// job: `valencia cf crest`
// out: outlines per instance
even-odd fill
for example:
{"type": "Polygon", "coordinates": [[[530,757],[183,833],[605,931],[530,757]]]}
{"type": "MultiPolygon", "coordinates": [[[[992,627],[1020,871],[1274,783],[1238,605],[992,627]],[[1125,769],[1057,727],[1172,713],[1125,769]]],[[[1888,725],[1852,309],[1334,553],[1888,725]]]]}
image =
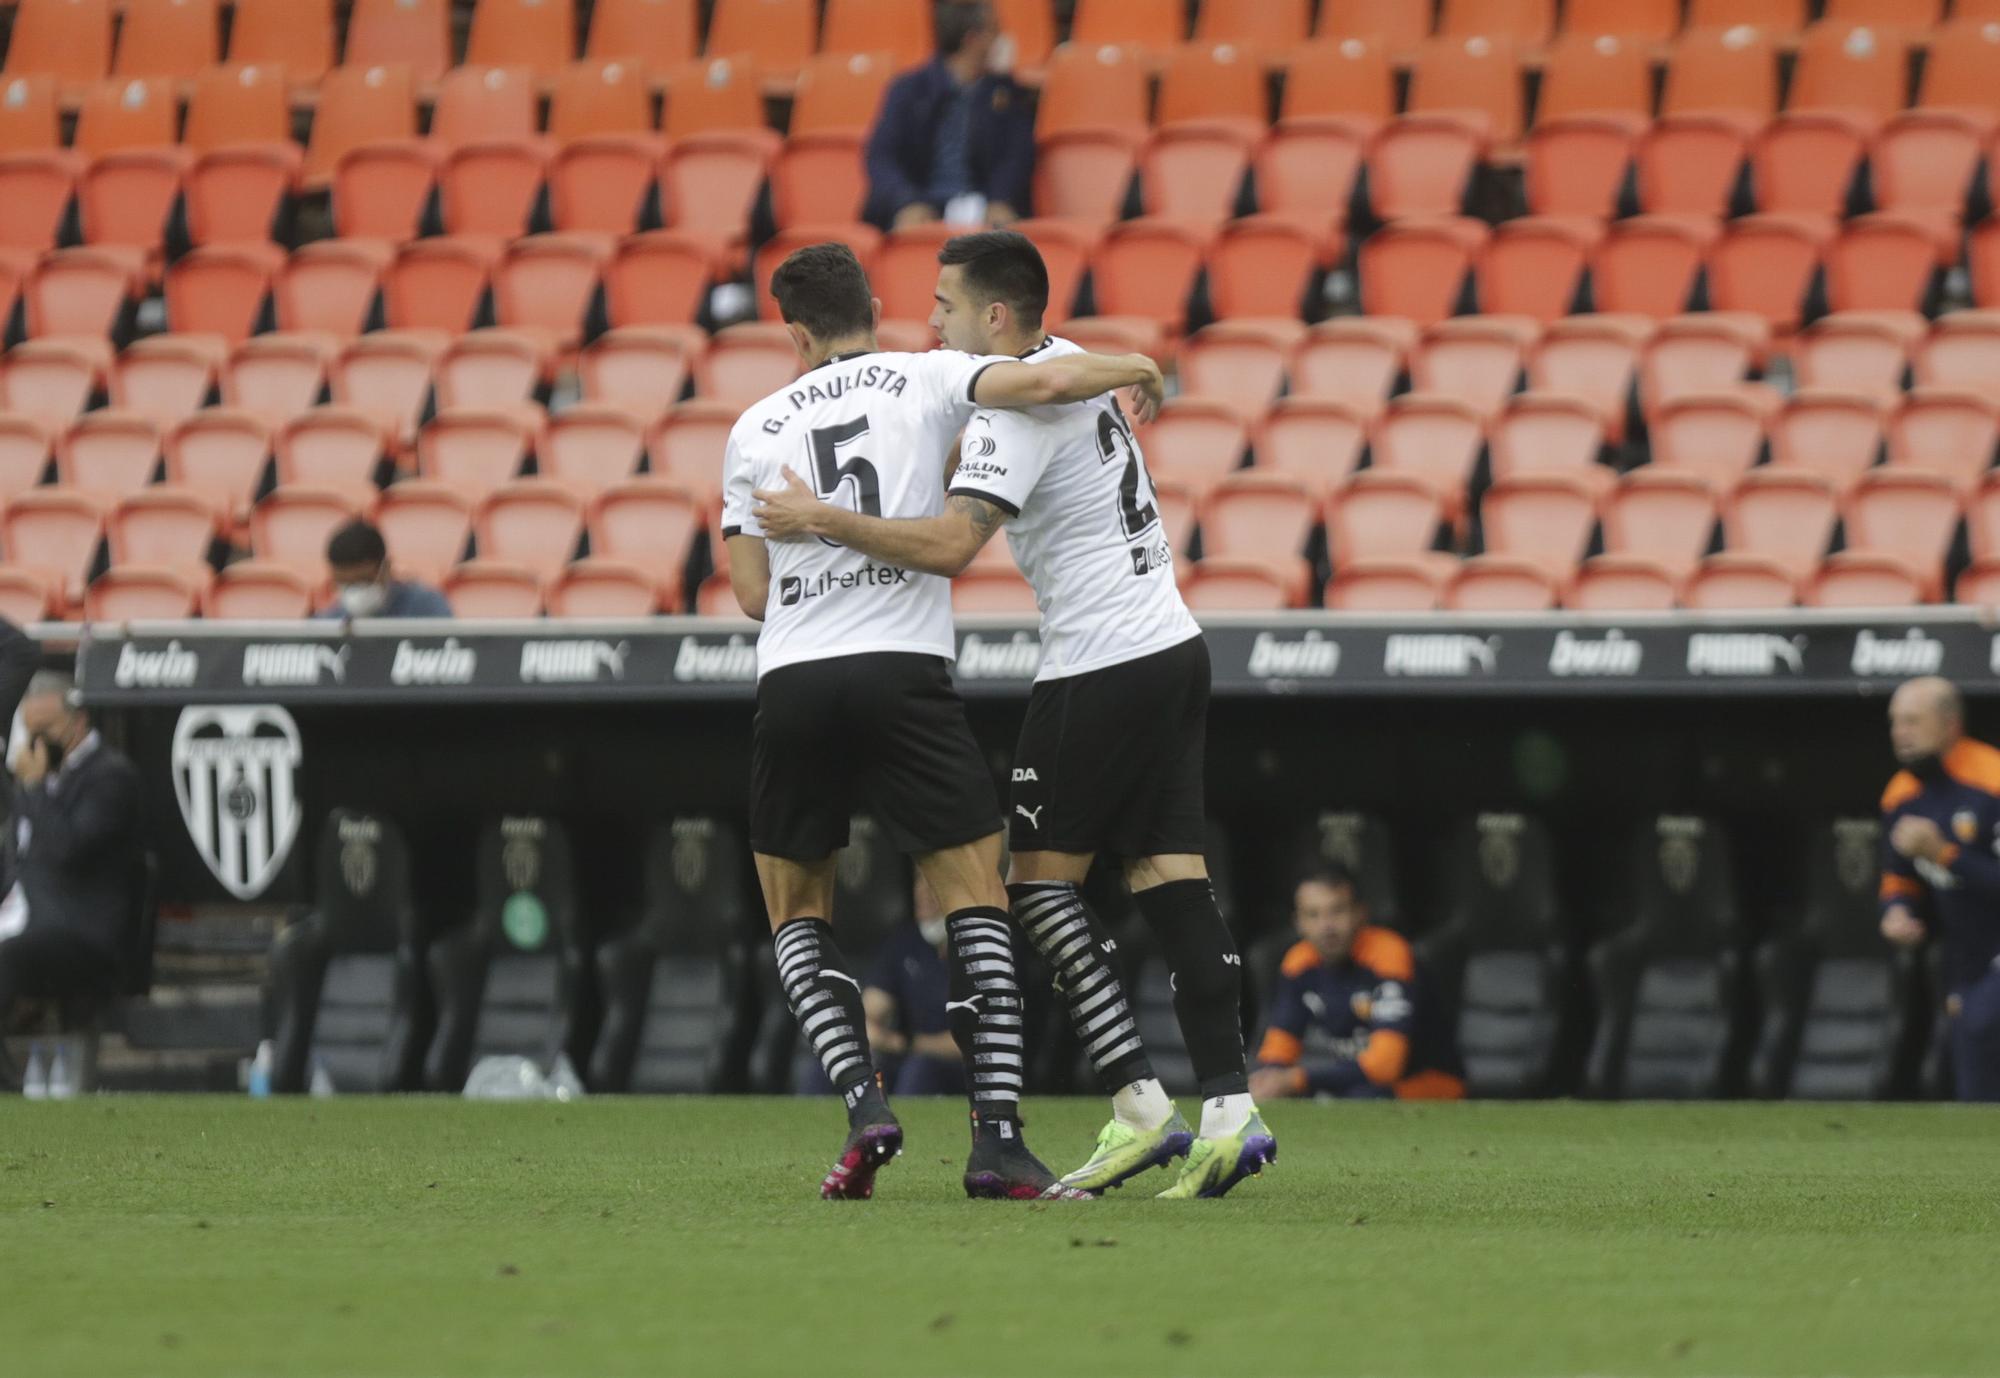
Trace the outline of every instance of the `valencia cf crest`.
{"type": "Polygon", "coordinates": [[[1954,834],[1960,844],[1970,844],[1976,840],[1978,833],[1978,822],[1974,813],[1968,810],[1961,810],[1953,815],[1952,826],[1954,834]]]}
{"type": "Polygon", "coordinates": [[[264,891],[286,862],[301,825],[301,808],[294,779],[302,757],[301,737],[290,714],[276,704],[233,707],[191,706],[181,712],[171,742],[171,761],[175,792],[191,842],[217,880],[238,900],[251,900],[264,891]]]}

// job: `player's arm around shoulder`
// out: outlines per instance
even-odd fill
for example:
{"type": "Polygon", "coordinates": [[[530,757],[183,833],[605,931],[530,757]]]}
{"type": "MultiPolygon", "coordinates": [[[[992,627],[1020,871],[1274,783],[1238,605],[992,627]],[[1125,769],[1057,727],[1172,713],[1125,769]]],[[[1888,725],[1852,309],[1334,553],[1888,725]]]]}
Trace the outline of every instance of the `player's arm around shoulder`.
{"type": "Polygon", "coordinates": [[[1111,356],[1078,352],[1035,363],[1007,359],[984,366],[973,381],[972,400],[982,407],[1010,409],[1080,402],[1127,387],[1133,389],[1133,409],[1139,421],[1151,421],[1164,397],[1164,379],[1158,364],[1145,354],[1111,356]]]}
{"type": "Polygon", "coordinates": [[[960,574],[1010,515],[988,498],[959,494],[948,496],[944,513],[928,517],[892,519],[864,515],[823,501],[796,473],[786,468],[784,488],[755,491],[755,516],[769,538],[781,540],[822,538],[893,566],[949,578],[960,574]]]}

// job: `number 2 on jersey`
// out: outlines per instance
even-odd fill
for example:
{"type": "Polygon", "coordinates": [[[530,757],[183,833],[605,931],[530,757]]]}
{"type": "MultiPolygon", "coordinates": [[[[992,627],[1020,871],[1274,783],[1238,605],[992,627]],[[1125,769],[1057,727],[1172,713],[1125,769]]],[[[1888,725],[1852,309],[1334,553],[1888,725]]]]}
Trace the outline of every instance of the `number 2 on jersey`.
{"type": "MultiPolygon", "coordinates": [[[[854,483],[857,511],[868,516],[881,517],[881,505],[878,472],[870,460],[858,454],[842,459],[839,451],[869,434],[869,422],[866,414],[837,425],[810,431],[814,487],[823,500],[831,503],[842,482],[851,479],[854,483]]],[[[837,543],[820,538],[829,547],[837,543]]]]}
{"type": "Polygon", "coordinates": [[[1120,411],[1115,405],[1099,409],[1098,444],[1102,461],[1110,464],[1124,457],[1125,464],[1119,488],[1121,525],[1126,538],[1135,538],[1159,521],[1156,495],[1135,442],[1120,411]]]}

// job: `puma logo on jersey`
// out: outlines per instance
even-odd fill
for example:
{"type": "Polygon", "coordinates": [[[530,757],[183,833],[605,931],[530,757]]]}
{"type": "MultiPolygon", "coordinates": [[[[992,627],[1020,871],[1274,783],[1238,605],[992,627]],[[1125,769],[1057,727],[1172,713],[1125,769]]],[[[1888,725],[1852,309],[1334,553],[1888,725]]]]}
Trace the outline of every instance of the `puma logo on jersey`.
{"type": "Polygon", "coordinates": [[[1046,805],[1039,806],[1032,811],[1021,805],[1016,804],[1015,811],[1029,820],[1030,826],[1039,829],[1038,815],[1045,809],[1046,805]]]}

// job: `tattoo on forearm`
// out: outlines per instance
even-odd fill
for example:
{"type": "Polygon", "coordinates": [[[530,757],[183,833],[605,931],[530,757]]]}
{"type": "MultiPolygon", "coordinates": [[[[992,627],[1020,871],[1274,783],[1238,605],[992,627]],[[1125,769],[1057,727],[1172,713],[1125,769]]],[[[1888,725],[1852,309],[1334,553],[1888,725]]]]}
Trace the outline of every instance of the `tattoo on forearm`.
{"type": "Polygon", "coordinates": [[[948,503],[948,509],[968,516],[982,540],[989,539],[1006,518],[1004,512],[992,503],[980,498],[962,494],[950,496],[948,503]]]}

